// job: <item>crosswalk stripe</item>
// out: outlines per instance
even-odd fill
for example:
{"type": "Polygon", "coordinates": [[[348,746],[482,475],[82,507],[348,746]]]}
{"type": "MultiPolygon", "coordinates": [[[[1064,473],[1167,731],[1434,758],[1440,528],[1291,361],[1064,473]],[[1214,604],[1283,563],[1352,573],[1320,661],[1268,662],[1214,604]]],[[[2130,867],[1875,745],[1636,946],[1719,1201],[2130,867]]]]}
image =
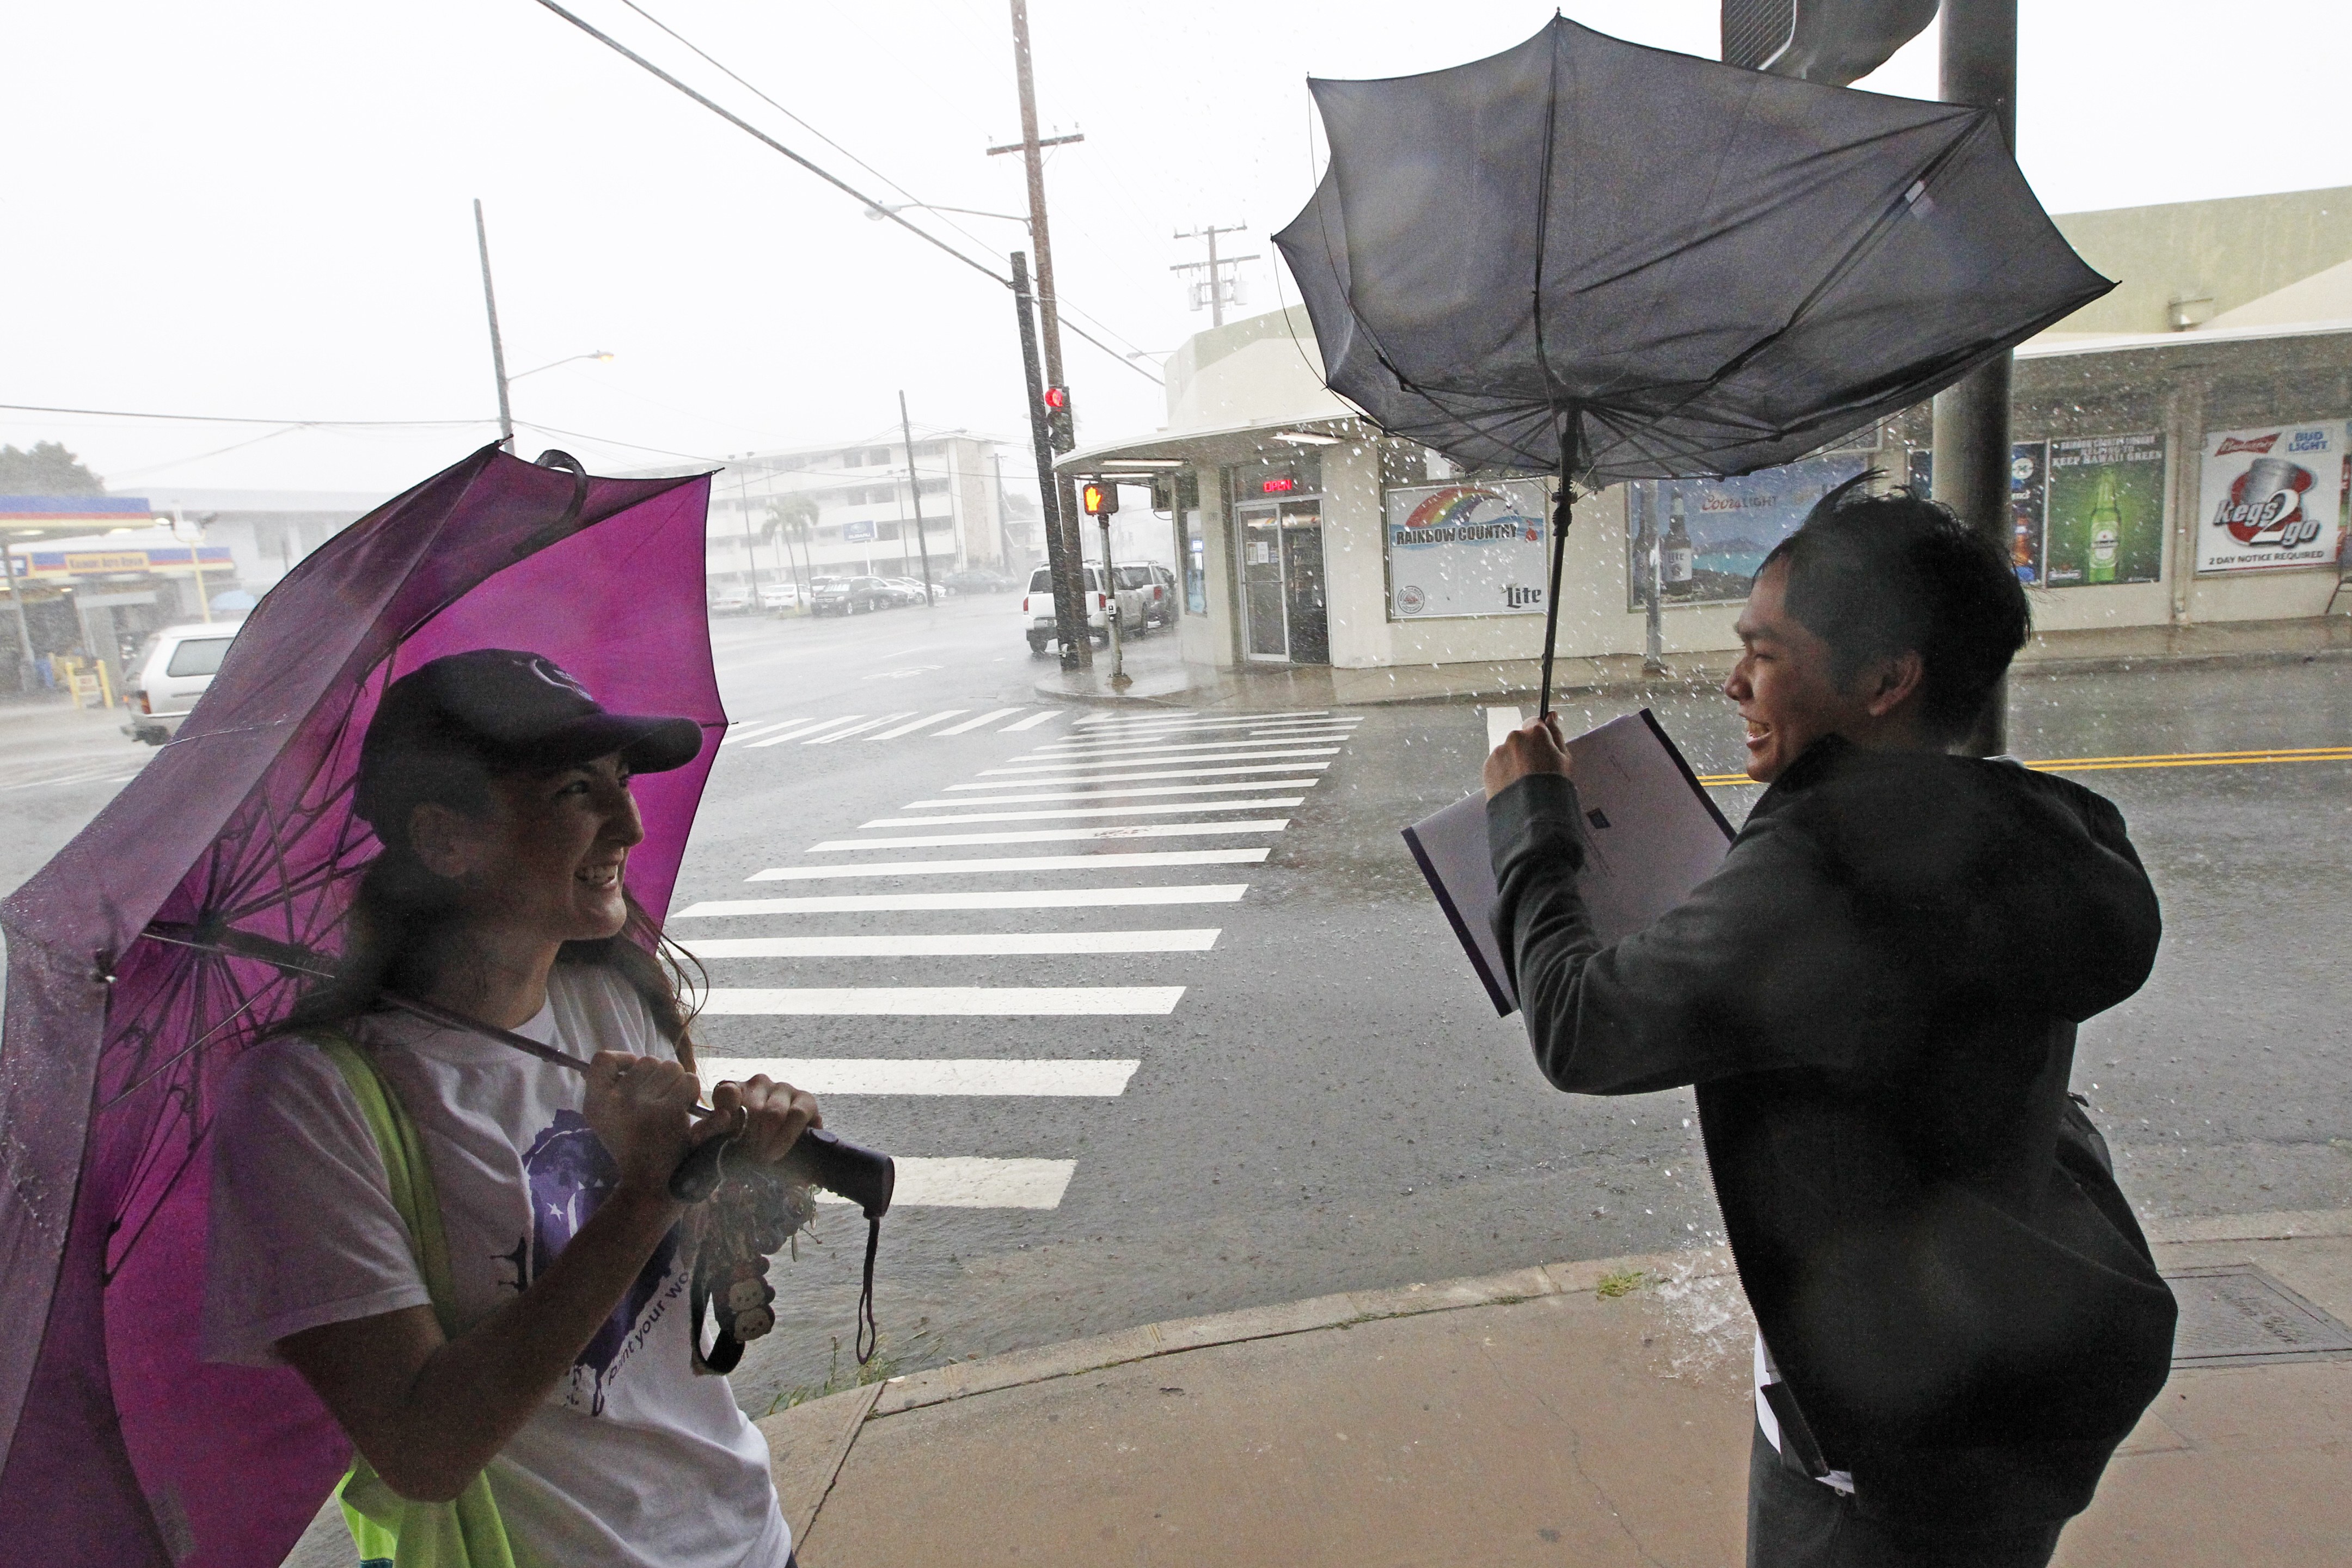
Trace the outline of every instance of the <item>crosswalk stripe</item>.
{"type": "Polygon", "coordinates": [[[867,737],[869,741],[886,741],[900,737],[969,710],[957,709],[941,711],[903,725],[899,725],[867,737]]]}
{"type": "Polygon", "coordinates": [[[730,732],[719,742],[720,746],[735,745],[748,741],[756,735],[764,734],[806,721],[793,719],[755,721],[740,721],[730,727],[730,732]]]}
{"type": "Polygon", "coordinates": [[[1074,731],[1070,740],[1107,743],[1118,740],[1147,736],[1186,734],[1205,735],[1221,729],[1278,732],[1295,730],[1354,728],[1362,721],[1351,716],[1344,719],[1269,721],[1262,718],[1193,721],[1165,725],[1145,726],[1115,731],[1074,731]]]}
{"type": "Polygon", "coordinates": [[[1234,751],[1157,759],[1139,757],[1131,759],[1074,757],[1032,761],[1022,758],[1016,764],[982,770],[982,776],[1084,770],[1106,776],[1116,776],[1106,771],[1161,766],[1169,763],[1196,763],[1231,762],[1257,762],[1338,755],[1340,747],[1328,746],[1269,751],[1234,751]]]}
{"type": "Polygon", "coordinates": [[[6,789],[15,790],[61,784],[92,782],[114,782],[121,778],[136,777],[136,773],[116,775],[112,771],[121,765],[120,759],[93,768],[85,768],[68,774],[40,778],[5,785],[6,789]]]}
{"type": "Polygon", "coordinates": [[[1169,709],[1157,710],[1148,715],[1124,714],[1088,714],[1080,717],[1076,722],[1078,726],[1091,727],[1120,725],[1157,721],[1163,719],[1192,716],[1195,710],[1169,709]]]}
{"type": "MultiPolygon", "coordinates": [[[[929,1207],[1054,1209],[1059,1206],[1077,1163],[1067,1159],[897,1156],[893,1209],[929,1207]]],[[[825,1205],[845,1202],[819,1189],[817,1201],[825,1205]]]]}
{"type": "Polygon", "coordinates": [[[908,803],[901,809],[909,809],[1004,804],[1080,801],[1233,793],[1276,788],[1309,788],[1321,781],[1312,778],[1287,778],[1201,784],[1165,785],[1131,789],[1081,790],[1059,793],[1000,795],[980,803],[971,800],[931,799],[908,803]]]}
{"type": "Polygon", "coordinates": [[[1060,715],[1058,710],[1049,709],[1022,720],[1017,721],[1003,727],[1000,733],[1008,733],[1025,731],[1041,725],[1060,715]]]}
{"type": "Polygon", "coordinates": [[[887,714],[845,729],[837,730],[805,740],[804,744],[834,743],[893,721],[908,717],[912,710],[903,710],[887,714]]]}
{"type": "Polygon", "coordinates": [[[1111,953],[1204,952],[1212,950],[1221,928],[1196,928],[1061,932],[969,932],[695,940],[689,950],[698,959],[1053,955],[1111,953]]]}
{"type": "Polygon", "coordinates": [[[1090,761],[1144,756],[1174,758],[1192,752],[1226,752],[1238,753],[1303,745],[1323,741],[1344,740],[1346,736],[1317,735],[1262,741],[1229,740],[1192,743],[1099,747],[1046,747],[1023,754],[1020,761],[1090,761]]]}
{"type": "Polygon", "coordinates": [[[995,710],[935,732],[935,738],[960,735],[979,728],[997,720],[1024,710],[1020,706],[995,710]]]}
{"type": "Polygon", "coordinates": [[[745,1082],[758,1074],[815,1095],[1078,1097],[1114,1098],[1120,1096],[1140,1064],[1139,1059],[1044,1058],[780,1058],[718,1057],[704,1053],[698,1056],[698,1076],[709,1080],[745,1082]]]}
{"type": "Polygon", "coordinates": [[[1507,735],[1526,721],[1522,709],[1516,706],[1489,706],[1480,709],[1486,724],[1487,750],[1491,752],[1501,745],[1507,735]]]}
{"type": "MultiPolygon", "coordinates": [[[[1008,778],[1001,782],[967,783],[946,786],[949,791],[996,791],[1122,781],[1234,776],[1274,773],[1295,773],[1328,770],[1328,762],[1301,762],[1256,765],[1202,767],[1148,772],[1083,773],[1061,778],[1008,778]]],[[[1035,770],[1023,769],[983,770],[983,773],[1025,773],[1035,770]]],[[[1067,773],[1067,769],[1050,768],[1044,771],[1067,773]]],[[[1244,787],[1259,787],[1253,782],[1244,787]]]]}
{"type": "Polygon", "coordinates": [[[699,1016],[1165,1016],[1172,1013],[1183,993],[1183,986],[1024,987],[1020,986],[713,988],[703,996],[699,1016]]]}
{"type": "Polygon", "coordinates": [[[1129,838],[1277,832],[1286,829],[1287,819],[1276,818],[1203,824],[1122,825],[852,840],[828,840],[811,846],[810,853],[964,845],[1024,843],[1096,839],[1129,838]]]}
{"type": "Polygon", "coordinates": [[[851,714],[820,720],[793,723],[782,731],[749,742],[746,749],[759,749],[776,745],[824,731],[843,723],[853,721],[862,716],[851,714]]]}
{"type": "MultiPolygon", "coordinates": [[[[1304,803],[1304,796],[1292,795],[1231,801],[1160,803],[1098,807],[1084,807],[992,812],[964,812],[920,816],[874,819],[858,825],[861,830],[941,824],[1112,817],[1153,815],[1195,814],[1294,806],[1304,803]]],[[[992,804],[954,802],[950,805],[992,804]]]]}
{"type": "Polygon", "coordinates": [[[672,919],[803,914],[1025,910],[1094,907],[1127,907],[1241,901],[1247,889],[1247,883],[1146,886],[1134,888],[1025,889],[969,892],[792,896],[762,899],[704,900],[677,912],[672,919]]]}
{"type": "Polygon", "coordinates": [[[1120,870],[1189,865],[1263,863],[1271,853],[1267,848],[1241,848],[968,858],[898,860],[845,866],[794,867],[762,869],[746,879],[751,881],[845,879],[849,878],[1063,870],[1120,870]]]}

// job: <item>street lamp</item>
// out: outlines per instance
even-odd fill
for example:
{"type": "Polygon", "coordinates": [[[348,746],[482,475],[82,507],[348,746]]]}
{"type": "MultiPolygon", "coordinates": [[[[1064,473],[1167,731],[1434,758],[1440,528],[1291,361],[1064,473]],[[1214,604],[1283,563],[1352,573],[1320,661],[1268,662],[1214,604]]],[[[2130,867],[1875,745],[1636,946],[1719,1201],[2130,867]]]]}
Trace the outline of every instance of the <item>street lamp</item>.
{"type": "Polygon", "coordinates": [[[593,360],[600,362],[610,362],[616,357],[611,351],[593,351],[587,353],[573,354],[507,378],[509,385],[511,382],[567,363],[581,360],[593,360]]]}
{"type": "Polygon", "coordinates": [[[924,210],[981,216],[1021,223],[1026,228],[1031,227],[1031,219],[1025,216],[923,203],[906,203],[867,206],[865,216],[871,221],[883,221],[887,216],[910,210],[924,210]]]}

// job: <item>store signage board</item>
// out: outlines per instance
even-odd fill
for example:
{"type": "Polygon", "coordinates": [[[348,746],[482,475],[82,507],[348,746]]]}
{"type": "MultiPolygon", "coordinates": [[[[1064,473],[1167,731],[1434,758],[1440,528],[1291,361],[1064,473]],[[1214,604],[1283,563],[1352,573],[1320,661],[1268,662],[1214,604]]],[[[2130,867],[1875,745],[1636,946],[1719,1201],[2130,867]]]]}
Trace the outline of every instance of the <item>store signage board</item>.
{"type": "Polygon", "coordinates": [[[843,528],[842,539],[845,543],[872,542],[875,537],[875,523],[870,520],[845,521],[843,528]]]}
{"type": "Polygon", "coordinates": [[[1548,488],[1538,480],[1493,480],[1404,487],[1386,491],[1385,539],[1390,583],[1390,619],[1399,621],[1447,617],[1542,616],[1548,565],[1548,488]]]}
{"type": "Polygon", "coordinates": [[[1662,537],[1662,557],[1688,551],[1688,577],[1679,577],[1674,560],[1667,560],[1665,605],[1743,603],[1766,555],[1801,525],[1812,505],[1835,486],[1864,473],[1871,459],[1860,454],[1834,454],[1723,479],[1636,481],[1631,488],[1628,539],[1627,608],[1630,614],[1642,611],[1643,562],[1649,551],[1652,529],[1662,537]]]}
{"type": "Polygon", "coordinates": [[[2337,562],[2344,524],[2347,424],[2342,419],[2208,434],[2204,439],[2196,569],[2200,574],[2330,565],[2337,562]]]}
{"type": "Polygon", "coordinates": [[[2046,584],[2053,588],[2157,583],[2161,576],[2166,534],[2164,501],[2167,443],[2161,431],[2104,437],[2054,438],[2048,443],[2046,584]]]}

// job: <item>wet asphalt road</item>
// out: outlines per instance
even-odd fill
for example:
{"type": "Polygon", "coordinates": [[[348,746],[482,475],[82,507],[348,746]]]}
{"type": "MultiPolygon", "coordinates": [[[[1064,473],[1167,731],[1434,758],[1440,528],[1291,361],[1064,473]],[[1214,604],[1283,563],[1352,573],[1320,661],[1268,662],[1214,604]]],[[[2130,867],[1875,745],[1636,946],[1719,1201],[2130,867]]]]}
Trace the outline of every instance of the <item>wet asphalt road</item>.
{"type": "MultiPolygon", "coordinates": [[[[886,1223],[877,1300],[887,1360],[904,1369],[1176,1317],[1325,1293],[1706,1241],[1716,1223],[1686,1093],[1598,1100],[1558,1095],[1536,1075],[1517,1021],[1495,1019],[1398,840],[1395,828],[1475,786],[1486,725],[1470,704],[1365,709],[1294,805],[1244,813],[1289,821],[1281,832],[818,853],[819,842],[908,834],[859,826],[1007,776],[982,773],[1064,742],[1080,714],[1037,702],[1010,600],[995,597],[830,623],[727,620],[716,629],[721,682],[747,738],[721,751],[673,907],[745,897],[1245,884],[1238,900],[1150,907],[838,912],[677,919],[681,938],[1025,933],[1214,928],[1207,951],[1055,955],[712,959],[722,987],[1183,987],[1171,1012],[1123,1016],[706,1016],[697,1029],[706,1056],[1135,1062],[1116,1096],[825,1095],[828,1121],[845,1134],[907,1156],[1069,1163],[1053,1206],[903,1207],[886,1223]],[[1263,863],[746,882],[766,868],[1241,846],[1266,847],[1263,863]],[[835,729],[902,713],[830,743],[806,744],[785,721],[835,729]],[[958,716],[894,738],[888,731],[953,707],[958,716]],[[937,734],[1003,707],[1019,708],[958,735],[937,734]]],[[[2352,952],[2352,763],[2084,771],[2074,775],[2118,802],[2164,898],[2168,937],[2149,986],[2084,1030],[2075,1080],[2116,1144],[2124,1184],[2145,1213],[2186,1214],[2352,1206],[2352,1043],[2341,1003],[2352,952]]],[[[2340,744],[2352,738],[2352,677],[2330,662],[2019,679],[2012,691],[2012,747],[2029,758],[2168,753],[2340,744]]],[[[0,769],[0,883],[11,887],[103,802],[147,750],[53,715],[8,723],[0,769]]],[[[845,1367],[862,1225],[829,1207],[799,1262],[779,1263],[781,1323],[734,1377],[740,1399],[755,1412],[845,1367]]],[[[1702,773],[1738,770],[1738,726],[1712,694],[1663,690],[1649,700],[1702,773]]],[[[1640,705],[1632,700],[1567,708],[1579,726],[1640,705]]],[[[1736,823],[1755,792],[1717,792],[1736,823]]],[[[1171,657],[1166,637],[1137,648],[1139,661],[1171,657]]]]}

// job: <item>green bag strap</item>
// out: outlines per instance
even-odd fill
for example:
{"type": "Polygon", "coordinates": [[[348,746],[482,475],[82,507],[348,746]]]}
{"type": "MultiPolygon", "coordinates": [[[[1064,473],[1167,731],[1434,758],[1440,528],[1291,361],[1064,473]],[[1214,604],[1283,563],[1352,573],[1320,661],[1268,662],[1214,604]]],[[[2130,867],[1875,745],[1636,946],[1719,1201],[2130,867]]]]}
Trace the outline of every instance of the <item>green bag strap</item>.
{"type": "MultiPolygon", "coordinates": [[[[362,1568],[523,1568],[503,1525],[486,1472],[478,1473],[456,1499],[443,1504],[400,1498],[382,1479],[363,1456],[356,1453],[336,1492],[362,1568]]],[[[387,1174],[390,1195],[409,1233],[414,1253],[444,1335],[454,1335],[454,1295],[443,1219],[420,1131],[372,1059],[344,1034],[329,1032],[313,1040],[340,1070],[374,1138],[387,1174]]]]}

